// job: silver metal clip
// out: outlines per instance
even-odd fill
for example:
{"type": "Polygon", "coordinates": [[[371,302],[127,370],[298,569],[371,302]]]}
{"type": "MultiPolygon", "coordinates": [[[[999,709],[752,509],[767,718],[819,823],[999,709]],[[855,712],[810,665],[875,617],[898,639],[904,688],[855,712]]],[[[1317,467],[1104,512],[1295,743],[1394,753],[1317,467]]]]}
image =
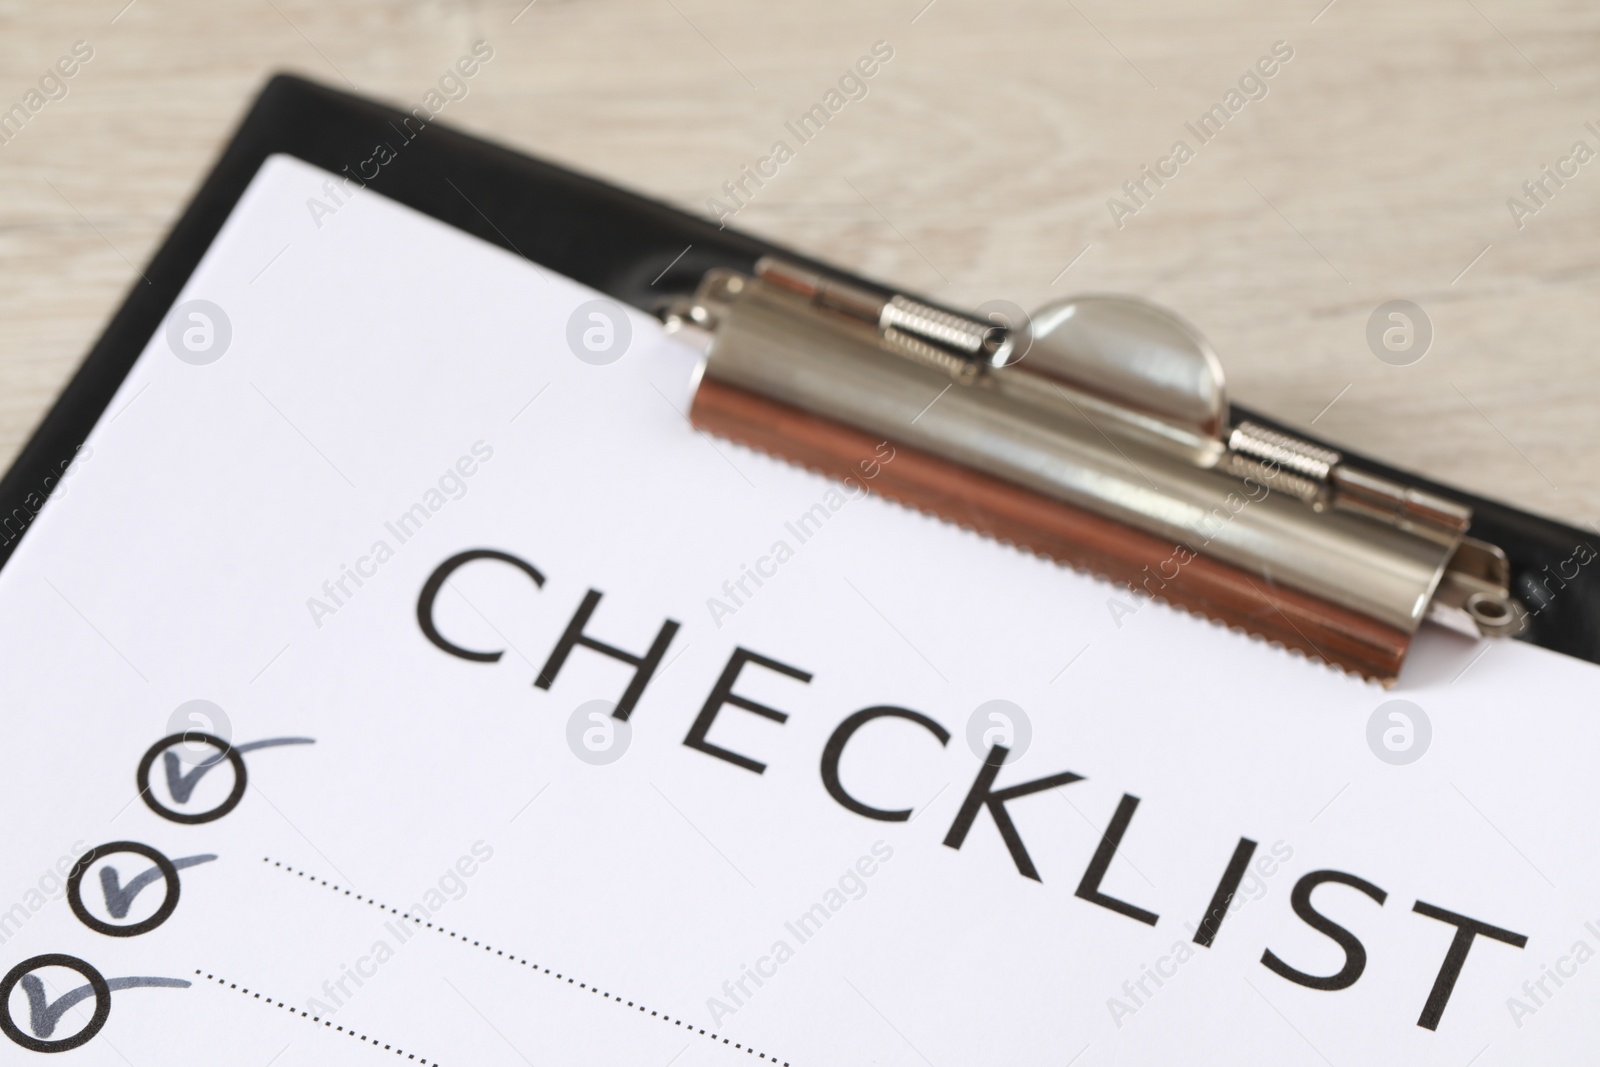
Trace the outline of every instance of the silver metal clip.
{"type": "Polygon", "coordinates": [[[1222,367],[1212,348],[1190,324],[1160,306],[1127,296],[1083,295],[1041,308],[1023,330],[944,310],[899,294],[887,296],[769,257],[749,277],[725,269],[709,272],[696,295],[666,310],[668,323],[691,322],[711,332],[705,375],[854,428],[885,436],[1209,555],[1260,578],[1342,606],[1409,635],[1426,618],[1472,635],[1503,636],[1520,631],[1526,614],[1511,594],[1504,552],[1468,536],[1470,509],[1352,465],[1337,451],[1268,427],[1232,419],[1222,367]]]}

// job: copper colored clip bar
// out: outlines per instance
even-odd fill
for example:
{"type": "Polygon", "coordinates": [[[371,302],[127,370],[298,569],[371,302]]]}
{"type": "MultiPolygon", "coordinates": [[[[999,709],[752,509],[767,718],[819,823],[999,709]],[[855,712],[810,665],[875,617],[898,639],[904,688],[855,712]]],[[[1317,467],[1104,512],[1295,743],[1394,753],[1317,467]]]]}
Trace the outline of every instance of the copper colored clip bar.
{"type": "MultiPolygon", "coordinates": [[[[1174,568],[1174,545],[1142,531],[922,451],[896,443],[894,461],[883,465],[871,486],[884,497],[990,537],[1112,581],[1337,666],[1386,683],[1396,680],[1412,635],[1290,588],[1271,586],[1258,576],[1201,555],[1174,568]]],[[[827,477],[859,477],[862,462],[870,460],[882,439],[710,378],[700,384],[690,415],[695,425],[707,432],[796,463],[827,477]]]]}

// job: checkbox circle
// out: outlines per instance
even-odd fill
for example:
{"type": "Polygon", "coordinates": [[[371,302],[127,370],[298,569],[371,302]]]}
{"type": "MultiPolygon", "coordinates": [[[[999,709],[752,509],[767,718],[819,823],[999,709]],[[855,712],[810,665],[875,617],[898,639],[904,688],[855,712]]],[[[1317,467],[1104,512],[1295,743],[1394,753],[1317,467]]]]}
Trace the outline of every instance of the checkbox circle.
{"type": "Polygon", "coordinates": [[[169,821],[189,825],[205,823],[219,819],[231,812],[243,798],[247,782],[247,775],[243,758],[229,742],[210,734],[192,730],[169,735],[156,742],[143,756],[136,772],[136,783],[140,796],[152,811],[169,821]],[[150,774],[157,757],[164,751],[180,743],[197,741],[206,743],[216,748],[232,765],[235,777],[233,788],[222,803],[209,811],[190,813],[179,812],[167,807],[155,798],[150,787],[150,774]]]}
{"type": "Polygon", "coordinates": [[[17,1044],[31,1051],[46,1053],[56,1053],[70,1051],[88,1042],[103,1028],[109,1016],[111,1005],[111,994],[107,981],[98,970],[82,959],[61,953],[53,953],[35,956],[18,963],[0,981],[0,1031],[17,1044]],[[60,1040],[42,1040],[25,1033],[16,1024],[10,1012],[10,995],[22,978],[32,972],[49,966],[58,966],[72,970],[83,976],[91,987],[95,1001],[95,1010],[88,1024],[78,1033],[60,1040]]]}
{"type": "Polygon", "coordinates": [[[131,841],[116,841],[93,847],[82,855],[69,873],[67,884],[67,896],[70,908],[76,917],[92,930],[112,937],[131,937],[150,932],[166,921],[174,912],[179,901],[180,881],[176,867],[163,853],[148,845],[131,841]],[[89,912],[82,900],[81,882],[93,863],[109,855],[125,852],[137,854],[153,862],[162,875],[166,888],[165,899],[153,914],[140,922],[121,925],[106,922],[89,912]]]}

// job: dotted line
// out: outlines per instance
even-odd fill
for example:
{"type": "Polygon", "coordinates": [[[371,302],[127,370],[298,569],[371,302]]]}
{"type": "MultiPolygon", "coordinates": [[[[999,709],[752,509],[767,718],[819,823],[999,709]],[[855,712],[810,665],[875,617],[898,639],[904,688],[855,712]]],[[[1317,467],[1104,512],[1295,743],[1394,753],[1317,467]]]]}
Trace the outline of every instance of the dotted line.
{"type": "MultiPolygon", "coordinates": [[[[287,1010],[291,1016],[297,1016],[322,1025],[339,1033],[344,1033],[360,1041],[404,1057],[421,1065],[426,1065],[431,1062],[425,1058],[419,1059],[415,1053],[408,1054],[402,1049],[383,1043],[364,1034],[358,1034],[355,1029],[341,1025],[337,1026],[329,1020],[325,1020],[273,998],[258,991],[253,993],[249,988],[245,988],[209,973],[205,973],[204,978],[215,982],[219,985],[239,992],[267,1005],[287,1010]]],[[[203,972],[198,969],[194,972],[198,977],[203,972]]],[[[433,1061],[433,1067],[439,1067],[438,1061],[433,1061]]]]}
{"type": "MultiPolygon", "coordinates": [[[[470,938],[466,935],[426,921],[315,875],[263,856],[263,862],[341,895],[360,901],[440,934],[503,958],[508,962],[540,972],[577,989],[584,990],[643,1013],[648,1012],[649,1016],[720,1043],[756,1056],[759,1060],[779,1064],[777,1057],[772,1056],[708,1031],[680,1018],[676,1019],[640,1004],[603,990],[593,984],[579,981],[529,960],[470,938]]],[[[781,1067],[790,1067],[789,1061],[782,1061],[781,1067]]]]}

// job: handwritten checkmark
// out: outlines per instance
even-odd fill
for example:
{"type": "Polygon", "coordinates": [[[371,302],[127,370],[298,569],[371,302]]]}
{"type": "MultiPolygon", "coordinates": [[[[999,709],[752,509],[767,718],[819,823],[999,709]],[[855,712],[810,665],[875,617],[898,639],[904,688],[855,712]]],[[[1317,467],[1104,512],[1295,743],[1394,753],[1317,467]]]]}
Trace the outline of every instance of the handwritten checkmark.
{"type": "MultiPolygon", "coordinates": [[[[116,919],[126,918],[135,897],[145,888],[163,877],[160,868],[153,867],[134,877],[123,887],[118,870],[108,865],[100,869],[100,880],[109,914],[116,919]]],[[[213,853],[172,859],[172,867],[179,870],[217,859],[213,853]]]]}
{"type": "MultiPolygon", "coordinates": [[[[225,757],[222,753],[195,766],[188,772],[183,771],[183,765],[176,753],[169,750],[163,753],[163,762],[168,788],[175,803],[184,804],[188,802],[201,779],[212,769],[224,761],[225,757]]],[[[313,738],[285,737],[269,739],[232,746],[233,751],[241,754],[259,749],[278,746],[315,743],[313,738]]]]}
{"type": "MultiPolygon", "coordinates": [[[[49,1039],[55,1031],[63,1014],[94,994],[93,986],[86,984],[68,991],[51,1003],[47,999],[43,981],[36,974],[26,974],[19,980],[28,1001],[31,1028],[35,1036],[41,1039],[49,1039]]],[[[172,978],[131,976],[110,979],[105,983],[110,991],[141,987],[186,988],[192,984],[186,980],[172,978]]]]}

